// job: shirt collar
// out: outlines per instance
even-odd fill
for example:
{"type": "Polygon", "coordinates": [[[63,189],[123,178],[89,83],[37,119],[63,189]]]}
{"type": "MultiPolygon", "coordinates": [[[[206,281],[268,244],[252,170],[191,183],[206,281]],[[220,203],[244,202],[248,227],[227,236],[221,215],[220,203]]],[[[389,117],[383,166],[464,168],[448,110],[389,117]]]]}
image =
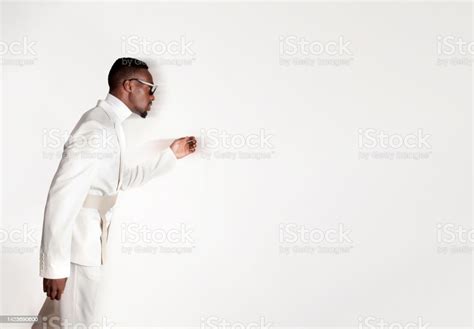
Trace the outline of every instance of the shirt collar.
{"type": "Polygon", "coordinates": [[[113,109],[113,112],[117,118],[119,122],[122,122],[132,114],[131,110],[118,98],[113,95],[109,93],[108,93],[104,101],[113,109]]]}

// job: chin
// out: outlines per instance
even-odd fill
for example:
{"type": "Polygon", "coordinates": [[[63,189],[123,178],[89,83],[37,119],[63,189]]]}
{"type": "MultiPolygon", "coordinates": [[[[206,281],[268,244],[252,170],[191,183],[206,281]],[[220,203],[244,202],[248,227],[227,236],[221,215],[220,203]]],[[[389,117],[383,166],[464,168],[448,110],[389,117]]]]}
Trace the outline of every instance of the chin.
{"type": "Polygon", "coordinates": [[[148,114],[147,111],[143,111],[145,112],[141,112],[140,115],[142,118],[146,118],[147,114],[148,114]]]}

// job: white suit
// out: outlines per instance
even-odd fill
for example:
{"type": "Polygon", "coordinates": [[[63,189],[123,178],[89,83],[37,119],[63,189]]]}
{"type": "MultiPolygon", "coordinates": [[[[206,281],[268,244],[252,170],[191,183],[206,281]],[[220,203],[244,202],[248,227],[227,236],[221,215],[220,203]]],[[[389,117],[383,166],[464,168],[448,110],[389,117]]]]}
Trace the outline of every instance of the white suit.
{"type": "MultiPolygon", "coordinates": [[[[75,287],[68,286],[79,280],[77,278],[71,279],[70,275],[90,270],[95,271],[92,278],[98,278],[96,271],[100,268],[102,252],[101,239],[101,217],[98,210],[82,207],[88,195],[108,196],[117,194],[119,190],[124,190],[144,184],[152,178],[171,169],[177,161],[173,151],[169,147],[149,161],[138,166],[128,166],[122,161],[125,145],[122,123],[131,113],[127,106],[109,93],[104,101],[100,100],[96,107],[83,114],[64,146],[64,154],[51,184],[45,208],[40,255],[40,277],[52,279],[69,277],[61,302],[47,300],[42,310],[55,308],[70,309],[71,303],[80,304],[75,307],[81,309],[81,304],[94,308],[95,297],[88,296],[87,289],[94,290],[90,282],[79,288],[87,290],[80,293],[74,292],[75,297],[85,295],[85,300],[71,300],[72,296],[67,296],[67,292],[75,287]],[[81,265],[83,269],[74,269],[81,265]]],[[[73,315],[87,323],[92,315],[86,314],[82,316],[73,315]]],[[[105,214],[110,223],[113,208],[105,214]]]]}

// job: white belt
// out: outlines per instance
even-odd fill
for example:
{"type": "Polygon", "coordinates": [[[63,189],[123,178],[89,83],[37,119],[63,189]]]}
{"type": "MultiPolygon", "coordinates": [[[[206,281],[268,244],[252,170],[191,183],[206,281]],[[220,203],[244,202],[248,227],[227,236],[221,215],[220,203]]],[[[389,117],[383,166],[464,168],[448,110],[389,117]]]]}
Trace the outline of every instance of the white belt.
{"type": "Polygon", "coordinates": [[[84,208],[92,208],[98,210],[101,220],[101,264],[104,264],[106,259],[106,243],[107,243],[110,224],[106,217],[106,213],[115,205],[117,198],[118,194],[101,196],[97,195],[93,195],[89,194],[86,198],[83,205],[84,208]]]}

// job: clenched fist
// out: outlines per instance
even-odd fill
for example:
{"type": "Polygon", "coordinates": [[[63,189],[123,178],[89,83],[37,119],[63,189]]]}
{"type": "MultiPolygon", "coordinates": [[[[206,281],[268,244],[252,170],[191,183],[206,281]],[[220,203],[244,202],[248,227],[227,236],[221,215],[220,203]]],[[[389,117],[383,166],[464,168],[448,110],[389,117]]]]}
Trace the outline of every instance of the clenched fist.
{"type": "Polygon", "coordinates": [[[196,138],[193,136],[187,136],[175,140],[170,146],[176,157],[176,158],[180,159],[194,152],[196,148],[197,144],[196,138]]]}
{"type": "Polygon", "coordinates": [[[53,299],[60,300],[61,296],[64,291],[67,279],[68,278],[56,279],[50,279],[44,278],[43,281],[43,290],[51,300],[55,300],[53,299]]]}

